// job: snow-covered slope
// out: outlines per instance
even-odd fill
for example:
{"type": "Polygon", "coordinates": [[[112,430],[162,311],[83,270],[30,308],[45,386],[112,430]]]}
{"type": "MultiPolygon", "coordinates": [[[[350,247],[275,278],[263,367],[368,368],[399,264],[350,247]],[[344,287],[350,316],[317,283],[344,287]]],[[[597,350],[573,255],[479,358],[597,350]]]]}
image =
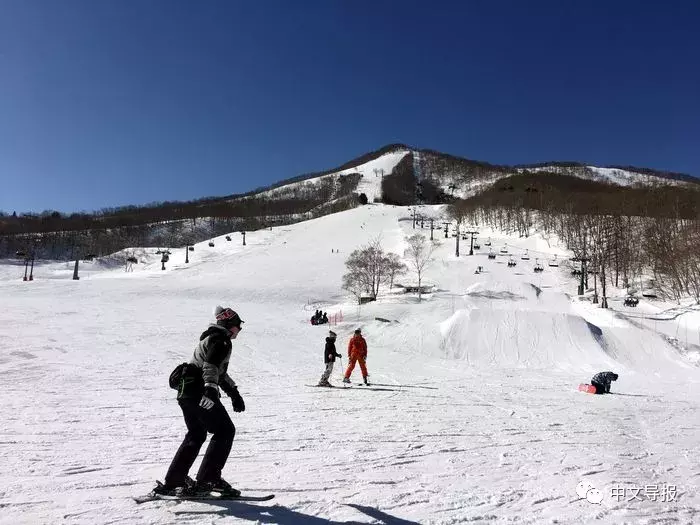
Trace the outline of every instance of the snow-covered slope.
{"type": "Polygon", "coordinates": [[[533,173],[540,172],[559,173],[593,181],[604,182],[621,186],[672,186],[697,187],[697,185],[686,181],[673,179],[617,168],[607,168],[592,166],[543,166],[531,168],[519,168],[518,173],[533,173]]]}
{"type": "Polygon", "coordinates": [[[401,150],[383,154],[377,158],[353,168],[342,170],[317,177],[295,182],[256,194],[256,197],[278,198],[291,195],[297,189],[311,185],[315,185],[327,180],[334,180],[341,176],[359,172],[362,176],[356,192],[366,194],[370,203],[376,198],[381,198],[381,186],[382,174],[389,175],[402,158],[409,153],[409,150],[401,150]]]}
{"type": "MultiPolygon", "coordinates": [[[[43,261],[34,268],[34,282],[22,282],[23,266],[0,264],[0,373],[3,379],[0,442],[0,524],[106,523],[397,523],[691,523],[697,518],[700,441],[700,370],[663,336],[681,325],[679,316],[650,322],[638,317],[660,305],[642,302],[631,320],[615,296],[605,312],[572,295],[577,287],[565,266],[547,267],[546,261],[566,252],[538,235],[520,240],[482,227],[480,236],[499,248],[506,244],[518,265],[509,269],[504,256],[490,261],[483,249],[473,256],[454,257],[454,239],[444,240],[425,278],[437,287],[419,303],[414,295],[385,290],[378,302],[358,307],[339,289],[346,256],[354,249],[380,234],[384,248],[403,255],[406,235],[414,232],[406,209],[379,205],[363,207],[290,226],[250,232],[243,247],[240,235],[197,244],[186,265],[184,249],[174,250],[164,272],[153,247],[141,251],[133,272],[125,272],[119,257],[81,264],[81,280],[71,281],[72,265],[43,261]],[[233,416],[238,432],[223,476],[247,492],[277,494],[272,503],[151,503],[137,506],[130,497],[148,491],[163,475],[184,434],[184,421],[166,379],[172,368],[190,355],[216,304],[232,305],[247,322],[234,347],[230,370],[246,401],[247,411],[233,416]],[[310,326],[308,319],[317,307],[329,312],[342,354],[355,327],[361,327],[369,345],[368,367],[375,389],[341,387],[339,362],[332,378],[337,389],[312,388],[322,374],[325,326],[310,326]],[[604,368],[621,374],[609,397],[578,393],[576,386],[604,368]],[[577,497],[576,487],[585,480],[603,492],[600,505],[577,497]],[[676,491],[673,501],[651,500],[655,489],[676,491]],[[542,274],[532,272],[536,258],[546,265],[542,274]]],[[[699,314],[685,330],[698,332],[699,314]]],[[[410,274],[398,280],[404,285],[415,282],[410,274]]]]}
{"type": "Polygon", "coordinates": [[[409,147],[396,145],[396,149],[355,167],[321,175],[290,183],[254,194],[255,197],[265,197],[274,199],[291,198],[298,198],[299,194],[318,189],[325,183],[337,183],[342,176],[359,173],[362,177],[355,192],[367,194],[370,203],[381,198],[381,186],[382,176],[391,174],[398,163],[408,154],[414,154],[414,174],[417,182],[428,180],[445,195],[452,197],[469,198],[489,189],[499,180],[515,175],[542,172],[568,175],[592,181],[605,182],[621,186],[672,186],[697,187],[697,184],[684,180],[678,180],[636,171],[618,168],[608,168],[570,164],[542,165],[523,167],[511,167],[503,165],[493,165],[452,156],[433,151],[413,149],[409,147]]]}

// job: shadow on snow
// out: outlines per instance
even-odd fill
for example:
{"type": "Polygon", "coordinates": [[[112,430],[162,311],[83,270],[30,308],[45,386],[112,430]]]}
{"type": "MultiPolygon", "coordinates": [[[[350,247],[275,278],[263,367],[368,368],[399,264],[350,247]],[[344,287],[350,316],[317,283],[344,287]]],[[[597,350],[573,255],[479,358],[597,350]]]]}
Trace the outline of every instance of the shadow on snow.
{"type": "MultiPolygon", "coordinates": [[[[263,524],[298,525],[366,525],[367,521],[336,521],[318,517],[296,511],[281,505],[268,506],[264,505],[257,505],[241,502],[221,501],[216,503],[217,507],[224,507],[217,510],[205,511],[173,511],[174,514],[183,515],[216,514],[235,517],[252,521],[263,524]]],[[[398,518],[372,507],[353,504],[348,505],[384,525],[419,525],[418,522],[398,518]]]]}

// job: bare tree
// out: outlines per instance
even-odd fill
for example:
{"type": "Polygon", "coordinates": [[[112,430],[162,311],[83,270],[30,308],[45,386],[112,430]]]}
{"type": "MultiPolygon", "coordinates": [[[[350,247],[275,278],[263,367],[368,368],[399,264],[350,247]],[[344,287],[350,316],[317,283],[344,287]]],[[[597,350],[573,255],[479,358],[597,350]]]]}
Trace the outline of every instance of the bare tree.
{"type": "Polygon", "coordinates": [[[363,283],[362,275],[355,272],[350,272],[342,276],[342,288],[346,290],[352,294],[357,300],[358,304],[361,304],[361,298],[365,290],[365,287],[363,283]]]}
{"type": "Polygon", "coordinates": [[[386,255],[387,263],[387,270],[389,278],[390,284],[390,289],[393,288],[393,283],[396,276],[405,274],[408,270],[408,268],[400,259],[399,255],[395,253],[390,253],[386,255]]]}
{"type": "Polygon", "coordinates": [[[377,238],[365,246],[352,252],[346,261],[346,265],[348,272],[343,278],[343,288],[350,291],[360,288],[366,293],[371,295],[373,299],[376,299],[381,285],[389,278],[388,259],[381,246],[381,239],[377,238]]]}
{"type": "Polygon", "coordinates": [[[409,246],[406,252],[411,269],[415,271],[418,279],[418,296],[420,302],[422,293],[421,285],[424,271],[430,264],[433,260],[433,254],[435,250],[440,244],[435,241],[429,242],[422,234],[418,233],[406,238],[409,246]]]}

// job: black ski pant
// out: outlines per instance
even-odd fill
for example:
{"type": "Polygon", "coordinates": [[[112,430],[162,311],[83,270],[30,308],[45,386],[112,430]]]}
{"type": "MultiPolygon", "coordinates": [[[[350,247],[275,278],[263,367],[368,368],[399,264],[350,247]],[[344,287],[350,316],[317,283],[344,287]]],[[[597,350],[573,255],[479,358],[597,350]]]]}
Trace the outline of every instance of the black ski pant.
{"type": "Polygon", "coordinates": [[[229,455],[235,434],[235,427],[219,399],[209,411],[199,406],[199,399],[184,399],[178,401],[183,413],[188,432],[173,459],[166,475],[165,482],[166,486],[184,486],[186,477],[207,437],[208,432],[213,434],[203,459],[196,478],[198,482],[215,482],[221,478],[221,473],[229,455]]]}
{"type": "Polygon", "coordinates": [[[591,383],[596,389],[596,394],[602,394],[606,393],[606,390],[605,385],[604,385],[600,383],[591,381],[593,382],[591,383]]]}

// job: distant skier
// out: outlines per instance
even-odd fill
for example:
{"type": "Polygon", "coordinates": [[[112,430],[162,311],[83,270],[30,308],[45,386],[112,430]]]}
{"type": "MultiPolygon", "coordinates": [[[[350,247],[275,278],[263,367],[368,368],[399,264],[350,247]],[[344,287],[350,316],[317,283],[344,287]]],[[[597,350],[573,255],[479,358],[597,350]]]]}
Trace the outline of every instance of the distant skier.
{"type": "Polygon", "coordinates": [[[334,365],[336,357],[341,357],[340,353],[337,353],[335,345],[336,337],[336,333],[331,330],[326,340],[324,352],[324,362],[326,366],[325,370],[320,379],[318,386],[332,387],[333,385],[329,381],[334,365]]]}
{"type": "Polygon", "coordinates": [[[359,328],[355,330],[353,337],[349,340],[348,350],[349,364],[343,380],[344,383],[350,383],[350,377],[356,364],[359,363],[365,385],[368,385],[368,374],[366,366],[367,350],[367,345],[366,341],[361,334],[361,330],[359,328]]]}
{"type": "Polygon", "coordinates": [[[610,371],[606,371],[604,372],[600,372],[594,375],[590,383],[596,388],[596,394],[610,393],[611,382],[617,380],[619,376],[615,373],[610,371]]]}
{"type": "Polygon", "coordinates": [[[184,440],[175,455],[167,472],[164,485],[159,483],[154,492],[164,495],[184,496],[215,491],[223,494],[236,496],[241,494],[220,476],[229,455],[236,430],[220,399],[219,388],[231,397],[234,412],[244,412],[245,404],[234,381],[227,373],[233,341],[241,331],[243,321],[233,309],[216,306],[215,313],[216,323],[210,325],[201,335],[190,362],[179,366],[173,373],[180,369],[177,399],[183,413],[187,430],[184,440]],[[188,474],[208,434],[213,434],[198,471],[196,483],[192,484],[188,474]]]}

